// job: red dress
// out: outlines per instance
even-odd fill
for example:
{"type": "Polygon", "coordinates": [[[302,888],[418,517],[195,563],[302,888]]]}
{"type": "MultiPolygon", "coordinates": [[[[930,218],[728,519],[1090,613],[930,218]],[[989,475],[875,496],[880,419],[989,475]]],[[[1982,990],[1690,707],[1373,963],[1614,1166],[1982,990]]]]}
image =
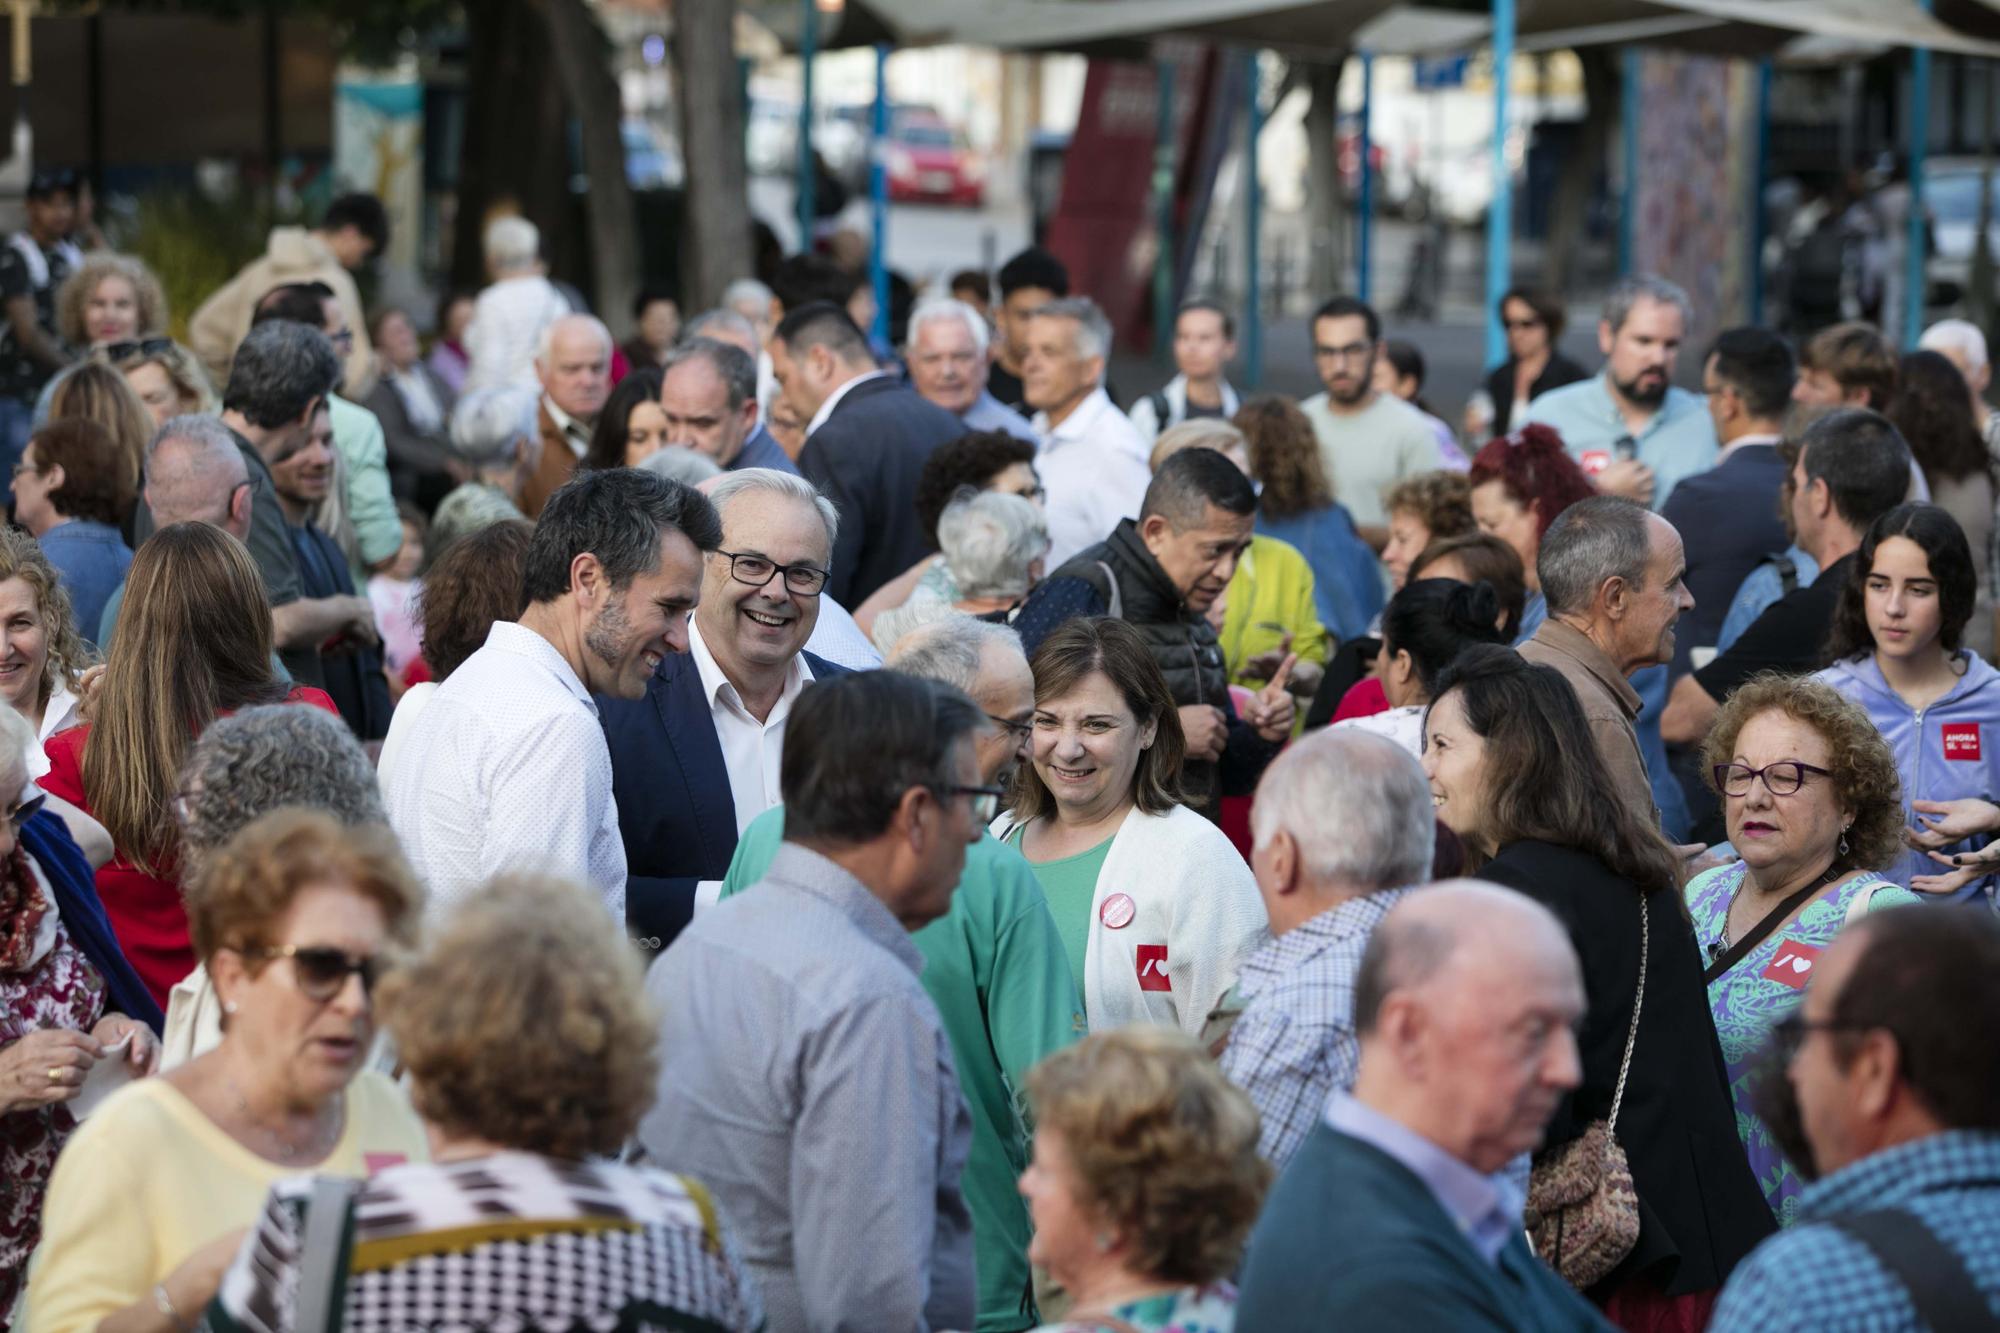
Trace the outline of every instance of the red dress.
{"type": "MultiPolygon", "coordinates": [[[[96,886],[106,914],[128,960],[164,1012],[172,987],[194,969],[195,962],[176,864],[162,865],[160,876],[145,874],[119,848],[115,857],[96,872],[96,886]]],[[[41,789],[91,814],[82,779],[82,762],[91,727],[84,726],[57,733],[44,744],[51,770],[36,783],[41,789]]],[[[299,686],[290,691],[287,702],[313,705],[338,714],[330,696],[317,688],[299,686]]]]}

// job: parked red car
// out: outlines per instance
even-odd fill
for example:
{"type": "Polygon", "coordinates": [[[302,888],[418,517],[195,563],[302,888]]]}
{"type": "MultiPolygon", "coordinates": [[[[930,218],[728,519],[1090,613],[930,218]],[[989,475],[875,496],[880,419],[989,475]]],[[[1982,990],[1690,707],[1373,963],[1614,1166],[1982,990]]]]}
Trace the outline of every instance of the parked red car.
{"type": "Polygon", "coordinates": [[[978,208],[984,203],[985,165],[951,126],[933,114],[898,114],[893,117],[884,155],[889,198],[898,202],[941,202],[978,208]]]}

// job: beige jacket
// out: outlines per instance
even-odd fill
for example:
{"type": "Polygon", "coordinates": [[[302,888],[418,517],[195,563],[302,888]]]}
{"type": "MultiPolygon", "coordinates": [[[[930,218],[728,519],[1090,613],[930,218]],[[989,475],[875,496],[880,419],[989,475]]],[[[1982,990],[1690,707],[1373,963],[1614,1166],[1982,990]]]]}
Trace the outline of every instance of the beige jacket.
{"type": "Polygon", "coordinates": [[[1556,668],[1572,686],[1614,788],[1637,817],[1648,826],[1658,827],[1658,815],[1634,724],[1642,703],[1627,679],[1593,641],[1577,630],[1552,618],[1544,621],[1529,641],[1519,646],[1519,655],[1529,662],[1556,668]]]}
{"type": "Polygon", "coordinates": [[[332,288],[345,313],[355,341],[347,355],[343,393],[356,401],[372,390],[377,376],[362,303],[354,280],[319,237],[305,228],[289,226],[272,229],[265,254],[252,262],[204,302],[191,319],[188,335],[194,351],[209,371],[219,392],[225,389],[234,352],[249,329],[258,302],[274,288],[294,282],[322,281],[332,288]]]}

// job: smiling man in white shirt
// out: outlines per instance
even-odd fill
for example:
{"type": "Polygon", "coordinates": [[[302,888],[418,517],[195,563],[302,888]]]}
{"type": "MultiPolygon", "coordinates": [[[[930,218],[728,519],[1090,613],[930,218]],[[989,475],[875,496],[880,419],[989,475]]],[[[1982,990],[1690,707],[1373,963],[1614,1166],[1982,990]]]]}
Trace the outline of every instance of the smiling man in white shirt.
{"type": "Polygon", "coordinates": [[[612,769],[593,696],[640,699],[660,662],[687,652],[688,614],[700,598],[703,554],[719,546],[723,532],[713,504],[694,490],[637,469],[588,472],[552,495],[530,543],[524,575],[525,610],[517,622],[495,621],[485,644],[444,681],[421,716],[383,795],[393,827],[414,867],[429,886],[434,910],[502,872],[547,872],[590,885],[622,924],[626,905],[626,859],[612,793],[612,769]]]}
{"type": "Polygon", "coordinates": [[[1044,304],[1030,316],[1022,374],[1027,403],[1038,411],[1031,425],[1043,439],[1036,466],[1047,493],[1047,518],[1052,547],[1045,561],[1051,570],[1079,551],[1107,538],[1122,519],[1136,519],[1151,476],[1148,448],[1129,418],[1116,407],[1102,386],[1111,345],[1111,325],[1101,310],[1088,298],[1069,298],[1044,304]]]}

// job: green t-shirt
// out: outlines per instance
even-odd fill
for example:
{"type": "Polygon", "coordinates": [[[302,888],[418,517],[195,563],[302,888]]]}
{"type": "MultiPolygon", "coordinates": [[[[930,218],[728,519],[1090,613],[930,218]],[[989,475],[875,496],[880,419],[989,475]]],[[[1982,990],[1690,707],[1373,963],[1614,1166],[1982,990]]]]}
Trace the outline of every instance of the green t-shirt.
{"type": "MultiPolygon", "coordinates": [[[[1019,1092],[1032,1065],[1084,1035],[1082,1007],[1061,939],[1034,873],[1020,854],[986,834],[967,850],[966,868],[947,915],[911,934],[925,960],[922,983],[939,1010],[972,1120],[973,1136],[962,1186],[973,1223],[979,1299],[977,1333],[1021,1333],[1039,1324],[1026,1254],[1032,1226],[1016,1185],[1027,1164],[1029,1131],[1022,1117],[1019,1092]]],[[[725,898],[749,888],[763,877],[783,837],[783,808],[763,812],[743,833],[721,889],[725,898]]]]}
{"type": "MultiPolygon", "coordinates": [[[[1091,911],[1098,879],[1116,834],[1088,850],[1068,856],[1041,862],[1027,862],[1041,886],[1065,950],[1073,977],[1083,978],[1091,920],[1091,911]]],[[[1025,826],[1017,826],[1007,834],[1007,843],[1018,850],[1023,846],[1025,826]]]]}

